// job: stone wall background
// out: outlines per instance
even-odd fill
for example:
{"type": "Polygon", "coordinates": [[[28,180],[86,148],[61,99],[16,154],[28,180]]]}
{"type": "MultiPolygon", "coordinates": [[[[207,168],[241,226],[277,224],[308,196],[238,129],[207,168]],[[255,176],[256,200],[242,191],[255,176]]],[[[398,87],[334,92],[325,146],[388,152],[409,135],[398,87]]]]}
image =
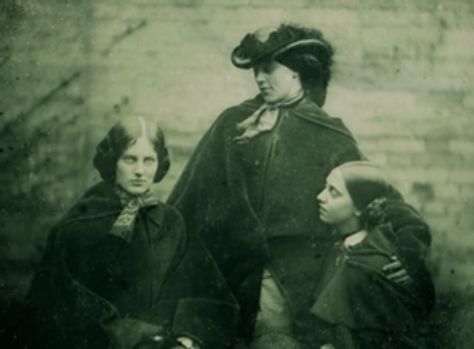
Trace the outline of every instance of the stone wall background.
{"type": "Polygon", "coordinates": [[[95,145],[118,117],[131,112],[158,118],[163,127],[171,148],[172,170],[163,183],[163,198],[168,194],[201,135],[224,108],[254,95],[256,91],[251,73],[232,68],[229,53],[245,34],[261,26],[289,22],[319,27],[336,48],[336,66],[325,110],[345,120],[369,158],[384,165],[409,201],[423,212],[433,229],[432,266],[440,298],[433,320],[433,328],[441,335],[437,346],[467,348],[474,342],[474,335],[467,328],[474,317],[474,194],[474,93],[474,3],[469,0],[414,0],[410,1],[340,0],[247,1],[235,0],[1,0],[0,8],[0,305],[23,297],[32,271],[38,260],[49,228],[86,188],[99,179],[91,165],[95,145]]]}

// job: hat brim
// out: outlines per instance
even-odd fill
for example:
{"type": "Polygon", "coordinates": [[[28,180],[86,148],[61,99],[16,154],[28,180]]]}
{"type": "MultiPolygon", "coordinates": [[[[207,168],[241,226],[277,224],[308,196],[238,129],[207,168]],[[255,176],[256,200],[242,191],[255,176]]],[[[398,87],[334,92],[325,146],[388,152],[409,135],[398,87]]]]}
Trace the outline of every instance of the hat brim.
{"type": "Polygon", "coordinates": [[[260,62],[265,59],[275,59],[285,53],[291,50],[296,48],[307,47],[321,47],[326,48],[326,45],[322,41],[315,39],[302,39],[286,45],[283,47],[277,48],[273,51],[267,52],[264,54],[251,58],[242,53],[241,46],[237,46],[232,52],[231,56],[231,60],[234,66],[243,69],[249,69],[253,67],[260,62]]]}
{"type": "Polygon", "coordinates": [[[314,47],[321,47],[326,48],[326,45],[321,41],[317,39],[302,39],[289,44],[284,47],[273,52],[271,56],[273,59],[291,50],[296,48],[307,47],[309,48],[314,47]]]}
{"type": "Polygon", "coordinates": [[[241,47],[239,46],[232,51],[231,57],[231,61],[233,65],[239,68],[244,69],[249,69],[251,68],[256,64],[254,63],[255,59],[253,60],[248,57],[244,56],[240,51],[241,51],[241,47]]]}

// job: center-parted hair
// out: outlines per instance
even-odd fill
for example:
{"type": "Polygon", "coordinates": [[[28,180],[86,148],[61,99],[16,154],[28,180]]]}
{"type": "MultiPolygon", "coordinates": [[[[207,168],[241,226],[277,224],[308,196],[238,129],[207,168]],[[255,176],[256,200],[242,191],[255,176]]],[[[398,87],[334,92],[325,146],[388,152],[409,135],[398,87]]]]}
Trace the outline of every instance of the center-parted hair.
{"type": "Polygon", "coordinates": [[[116,123],[109,131],[103,140],[98,144],[93,161],[94,166],[99,172],[103,180],[110,183],[115,183],[117,163],[119,159],[127,149],[135,143],[139,138],[144,137],[148,139],[156,152],[159,163],[157,171],[155,175],[154,182],[158,182],[165,176],[169,169],[170,165],[170,161],[165,142],[164,134],[156,122],[144,118],[140,116],[129,116],[116,123]]]}

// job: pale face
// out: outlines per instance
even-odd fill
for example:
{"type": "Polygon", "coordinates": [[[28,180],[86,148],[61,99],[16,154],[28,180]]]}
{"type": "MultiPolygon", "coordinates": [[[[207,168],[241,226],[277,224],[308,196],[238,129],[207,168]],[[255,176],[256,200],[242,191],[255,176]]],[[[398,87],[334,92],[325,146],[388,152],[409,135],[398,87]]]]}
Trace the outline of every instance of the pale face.
{"type": "Polygon", "coordinates": [[[357,224],[358,222],[356,215],[357,210],[346,187],[344,179],[341,173],[338,169],[334,169],[329,175],[326,180],[326,184],[325,189],[318,195],[320,219],[324,222],[341,227],[357,224]]]}
{"type": "Polygon", "coordinates": [[[117,161],[116,176],[116,184],[129,193],[133,195],[140,195],[146,192],[150,187],[153,182],[159,163],[156,152],[148,139],[144,137],[139,137],[137,141],[128,148],[117,161]]]}
{"type": "Polygon", "coordinates": [[[268,60],[256,65],[254,68],[254,74],[255,80],[260,90],[262,96],[266,103],[273,104],[295,95],[301,90],[301,85],[299,77],[297,73],[285,66],[273,60],[268,60]]]}

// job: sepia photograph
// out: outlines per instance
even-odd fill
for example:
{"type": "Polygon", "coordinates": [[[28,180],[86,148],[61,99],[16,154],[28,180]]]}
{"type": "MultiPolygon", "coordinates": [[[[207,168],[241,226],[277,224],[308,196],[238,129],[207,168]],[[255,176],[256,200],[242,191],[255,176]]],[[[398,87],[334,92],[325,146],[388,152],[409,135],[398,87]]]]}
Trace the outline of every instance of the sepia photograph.
{"type": "Polygon", "coordinates": [[[470,349],[474,347],[474,10],[474,2],[467,0],[0,0],[0,349],[470,349]]]}

